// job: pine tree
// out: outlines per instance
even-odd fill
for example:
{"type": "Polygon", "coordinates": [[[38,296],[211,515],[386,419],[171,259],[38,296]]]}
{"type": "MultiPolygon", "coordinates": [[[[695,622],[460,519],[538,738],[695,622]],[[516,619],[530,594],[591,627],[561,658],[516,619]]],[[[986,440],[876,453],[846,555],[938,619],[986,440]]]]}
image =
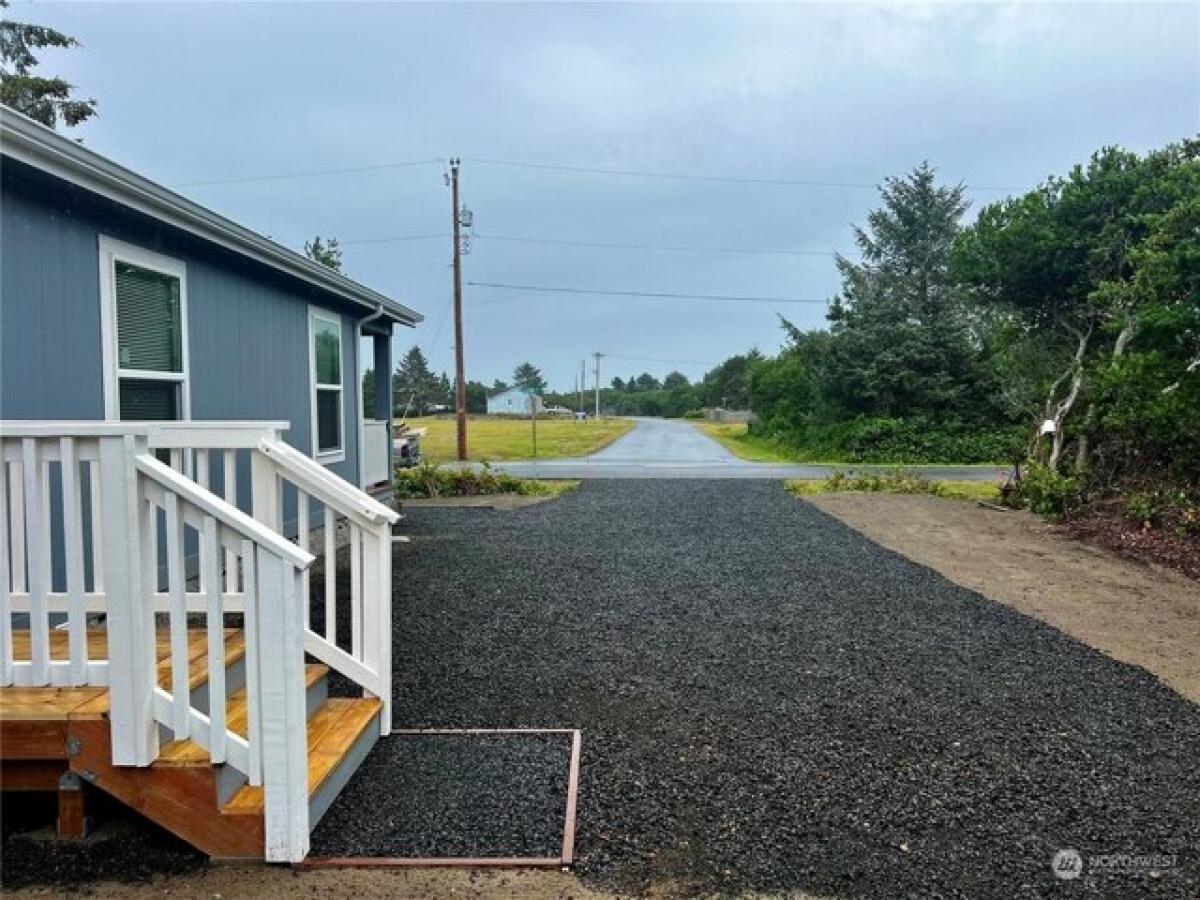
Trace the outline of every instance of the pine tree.
{"type": "Polygon", "coordinates": [[[342,252],[336,238],[331,238],[324,242],[318,234],[312,241],[306,241],[304,245],[304,253],[310,259],[341,273],[342,265],[342,252]]]}
{"type": "Polygon", "coordinates": [[[400,411],[407,409],[418,414],[422,414],[427,411],[429,406],[436,402],[440,387],[438,378],[431,371],[424,355],[418,346],[414,346],[404,356],[393,375],[393,389],[394,401],[400,411]]]}
{"type": "Polygon", "coordinates": [[[935,172],[926,162],[901,178],[888,178],[881,190],[882,207],[870,212],[866,228],[855,228],[855,237],[862,259],[857,263],[839,254],[836,259],[844,285],[827,313],[835,337],[828,362],[832,399],[849,413],[901,417],[933,411],[948,418],[987,415],[988,405],[979,402],[977,357],[950,272],[951,252],[967,204],[964,185],[937,186],[935,172]]]}
{"type": "MultiPolygon", "coordinates": [[[[56,127],[60,119],[68,127],[80,124],[95,114],[96,100],[81,100],[72,97],[75,86],[61,78],[32,74],[39,61],[34,51],[46,48],[67,49],[81,46],[76,39],[51,28],[13,21],[4,13],[0,18],[0,102],[49,127],[56,127]]],[[[0,0],[0,10],[8,7],[8,0],[0,0]]]]}
{"type": "Polygon", "coordinates": [[[545,393],[547,385],[539,369],[527,361],[517,366],[513,372],[514,386],[525,388],[539,394],[545,393]]]}

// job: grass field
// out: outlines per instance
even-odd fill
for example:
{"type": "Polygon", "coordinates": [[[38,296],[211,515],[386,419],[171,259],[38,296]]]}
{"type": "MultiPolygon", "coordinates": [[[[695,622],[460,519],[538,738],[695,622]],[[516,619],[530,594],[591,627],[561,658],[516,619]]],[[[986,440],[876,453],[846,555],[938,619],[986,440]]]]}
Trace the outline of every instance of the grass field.
{"type": "MultiPolygon", "coordinates": [[[[539,419],[537,423],[537,459],[585,456],[606,446],[631,429],[635,423],[627,419],[607,419],[579,422],[568,419],[539,419]]],[[[530,420],[498,417],[470,417],[467,426],[468,457],[473,461],[493,461],[534,458],[530,420]]],[[[455,420],[451,417],[420,417],[407,420],[409,426],[427,428],[428,432],[422,442],[422,454],[425,459],[437,463],[456,459],[456,441],[455,420]]]]}
{"type": "MultiPolygon", "coordinates": [[[[727,424],[705,421],[692,422],[706,434],[716,440],[741,459],[757,462],[782,463],[806,463],[828,465],[860,465],[837,459],[816,459],[782,445],[770,439],[749,434],[747,424],[727,424]]],[[[903,468],[919,469],[925,466],[939,466],[945,463],[902,463],[903,468]]],[[[997,463],[954,463],[965,467],[996,468],[997,463]]]]}
{"type": "Polygon", "coordinates": [[[789,454],[765,439],[760,438],[747,434],[747,424],[727,424],[708,421],[697,421],[692,422],[706,434],[716,440],[741,459],[757,462],[797,462],[795,454],[789,454]]]}
{"type": "MultiPolygon", "coordinates": [[[[998,500],[1000,495],[999,485],[991,482],[944,480],[930,480],[921,484],[910,485],[907,489],[896,489],[886,485],[871,488],[864,492],[877,493],[926,493],[950,499],[972,501],[981,500],[994,502],[998,500]]],[[[863,492],[855,488],[831,485],[829,479],[794,479],[786,482],[787,489],[793,494],[799,496],[852,491],[863,492]]]]}

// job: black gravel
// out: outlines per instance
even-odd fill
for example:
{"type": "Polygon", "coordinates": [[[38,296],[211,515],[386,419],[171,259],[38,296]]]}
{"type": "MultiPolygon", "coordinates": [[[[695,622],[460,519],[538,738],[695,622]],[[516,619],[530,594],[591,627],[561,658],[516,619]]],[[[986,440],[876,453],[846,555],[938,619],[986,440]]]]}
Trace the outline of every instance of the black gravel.
{"type": "Polygon", "coordinates": [[[561,852],[571,743],[570,735],[395,735],[381,740],[312,834],[311,856],[446,857],[558,857],[561,852]]]}
{"type": "MultiPolygon", "coordinates": [[[[666,890],[681,894],[800,890],[843,897],[1200,897],[1200,711],[1141,669],[1116,662],[1035,620],[972,593],[880,547],[784,492],[777,482],[591,481],[563,499],[517,511],[412,509],[403,525],[413,543],[396,547],[396,726],[566,726],[584,729],[577,869],[590,883],[623,891],[666,890]],[[1056,882],[1048,861],[1064,846],[1084,853],[1176,853],[1177,865],[1155,877],[1119,875],[1056,882]]],[[[370,820],[394,770],[385,765],[357,778],[355,816],[370,820]]],[[[489,798],[452,830],[447,819],[445,842],[486,833],[496,804],[489,798]]],[[[345,851],[371,853],[368,842],[345,851]]]]}
{"type": "Polygon", "coordinates": [[[30,886],[69,886],[84,893],[89,882],[104,880],[143,882],[157,875],[177,875],[199,870],[207,863],[207,857],[127,808],[94,793],[91,798],[92,812],[101,823],[94,833],[82,840],[60,840],[55,837],[53,827],[55,798],[30,795],[9,795],[5,798],[0,833],[0,885],[9,890],[30,886]]]}

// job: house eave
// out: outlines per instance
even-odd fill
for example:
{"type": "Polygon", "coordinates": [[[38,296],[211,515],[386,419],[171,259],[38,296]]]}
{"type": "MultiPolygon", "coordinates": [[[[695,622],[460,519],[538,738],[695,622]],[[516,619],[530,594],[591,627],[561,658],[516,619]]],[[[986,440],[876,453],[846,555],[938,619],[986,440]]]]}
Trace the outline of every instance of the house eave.
{"type": "Polygon", "coordinates": [[[191,234],[337,296],[363,308],[365,316],[382,308],[384,316],[409,327],[423,321],[423,315],[397,302],[236,223],[100,155],[5,106],[0,106],[0,150],[4,155],[191,234]]]}

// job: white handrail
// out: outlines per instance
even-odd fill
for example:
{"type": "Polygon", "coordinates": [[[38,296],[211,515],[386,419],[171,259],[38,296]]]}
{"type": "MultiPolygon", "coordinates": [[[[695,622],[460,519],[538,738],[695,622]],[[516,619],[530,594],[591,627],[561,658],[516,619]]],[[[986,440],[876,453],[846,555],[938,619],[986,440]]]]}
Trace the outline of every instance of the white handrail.
{"type": "Polygon", "coordinates": [[[145,453],[137,456],[135,462],[138,470],[247,538],[266,548],[286,562],[302,570],[308,568],[315,558],[312,554],[286,539],[276,532],[163,463],[152,455],[145,453]]]}
{"type": "Polygon", "coordinates": [[[281,441],[264,439],[258,445],[258,450],[287,470],[287,477],[323,501],[326,497],[345,514],[357,514],[370,525],[383,521],[392,524],[399,520],[399,514],[332,473],[323,466],[281,441]]]}

